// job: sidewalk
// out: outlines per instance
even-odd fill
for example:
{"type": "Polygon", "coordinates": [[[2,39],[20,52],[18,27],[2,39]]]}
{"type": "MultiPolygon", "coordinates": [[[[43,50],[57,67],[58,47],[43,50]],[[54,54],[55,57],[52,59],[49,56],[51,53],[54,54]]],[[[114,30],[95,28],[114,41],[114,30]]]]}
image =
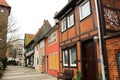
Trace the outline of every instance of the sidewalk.
{"type": "Polygon", "coordinates": [[[25,67],[21,66],[8,66],[8,67],[5,72],[1,80],[56,80],[58,79],[54,77],[47,74],[42,74],[36,71],[35,70],[35,69],[25,67]]]}

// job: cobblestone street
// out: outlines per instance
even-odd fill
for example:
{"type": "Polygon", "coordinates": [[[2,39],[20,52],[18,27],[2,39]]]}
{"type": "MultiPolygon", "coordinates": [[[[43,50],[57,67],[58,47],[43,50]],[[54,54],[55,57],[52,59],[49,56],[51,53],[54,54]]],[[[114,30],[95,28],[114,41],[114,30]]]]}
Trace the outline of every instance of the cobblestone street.
{"type": "Polygon", "coordinates": [[[21,66],[8,66],[8,67],[5,71],[3,76],[1,80],[57,80],[57,78],[50,76],[47,74],[42,74],[36,71],[34,70],[36,69],[33,69],[21,66]]]}

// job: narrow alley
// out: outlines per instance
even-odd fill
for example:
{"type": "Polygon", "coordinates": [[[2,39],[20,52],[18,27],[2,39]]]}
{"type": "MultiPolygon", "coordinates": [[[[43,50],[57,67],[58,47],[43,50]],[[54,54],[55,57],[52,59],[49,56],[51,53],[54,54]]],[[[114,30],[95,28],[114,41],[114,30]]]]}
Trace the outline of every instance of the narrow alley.
{"type": "Polygon", "coordinates": [[[57,78],[50,76],[47,74],[42,74],[39,72],[35,71],[35,69],[28,68],[21,66],[8,66],[8,67],[5,71],[3,76],[1,80],[57,80],[57,78]]]}

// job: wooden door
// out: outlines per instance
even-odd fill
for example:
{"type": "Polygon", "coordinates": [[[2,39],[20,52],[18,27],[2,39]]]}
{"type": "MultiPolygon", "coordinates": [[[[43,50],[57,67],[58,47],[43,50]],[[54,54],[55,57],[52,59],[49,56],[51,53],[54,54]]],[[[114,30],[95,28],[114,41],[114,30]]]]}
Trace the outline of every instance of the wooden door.
{"type": "Polygon", "coordinates": [[[82,48],[82,67],[83,71],[82,69],[83,73],[83,80],[97,80],[97,70],[96,66],[97,68],[96,63],[96,58],[94,46],[94,42],[92,41],[87,41],[83,43],[82,48]]]}

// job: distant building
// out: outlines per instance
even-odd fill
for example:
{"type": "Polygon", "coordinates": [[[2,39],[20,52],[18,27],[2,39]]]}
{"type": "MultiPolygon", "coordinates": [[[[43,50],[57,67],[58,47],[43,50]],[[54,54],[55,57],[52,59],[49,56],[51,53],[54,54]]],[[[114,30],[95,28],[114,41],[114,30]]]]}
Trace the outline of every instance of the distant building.
{"type": "Polygon", "coordinates": [[[47,69],[46,70],[49,75],[56,76],[57,78],[58,75],[57,74],[59,71],[59,65],[60,67],[59,63],[60,65],[59,60],[59,28],[57,23],[53,28],[52,26],[52,28],[48,33],[46,36],[45,44],[45,48],[46,52],[45,50],[46,54],[46,62],[47,66],[46,64],[47,69]]]}
{"type": "Polygon", "coordinates": [[[14,59],[18,61],[18,65],[23,65],[24,63],[24,40],[22,39],[16,39],[18,40],[14,40],[8,43],[9,44],[7,50],[6,55],[8,58],[8,59],[12,58],[10,59],[14,59]]]}
{"type": "Polygon", "coordinates": [[[34,47],[33,40],[32,41],[34,34],[30,34],[26,33],[25,35],[24,42],[24,48],[25,50],[24,55],[25,59],[24,57],[25,65],[27,67],[35,67],[33,66],[34,64],[34,49],[33,45],[34,47]]]}
{"type": "Polygon", "coordinates": [[[11,7],[9,6],[5,0],[0,0],[0,57],[5,57],[6,49],[6,42],[7,34],[7,30],[8,16],[9,16],[11,7]]]}
{"type": "Polygon", "coordinates": [[[45,36],[51,29],[52,28],[48,20],[44,20],[44,23],[43,24],[35,36],[34,39],[35,46],[34,47],[35,52],[34,57],[34,65],[36,70],[41,72],[42,73],[46,73],[47,72],[46,68],[47,68],[46,58],[46,54],[45,56],[46,52],[45,49],[46,51],[45,47],[46,49],[45,44],[45,36]]]}

